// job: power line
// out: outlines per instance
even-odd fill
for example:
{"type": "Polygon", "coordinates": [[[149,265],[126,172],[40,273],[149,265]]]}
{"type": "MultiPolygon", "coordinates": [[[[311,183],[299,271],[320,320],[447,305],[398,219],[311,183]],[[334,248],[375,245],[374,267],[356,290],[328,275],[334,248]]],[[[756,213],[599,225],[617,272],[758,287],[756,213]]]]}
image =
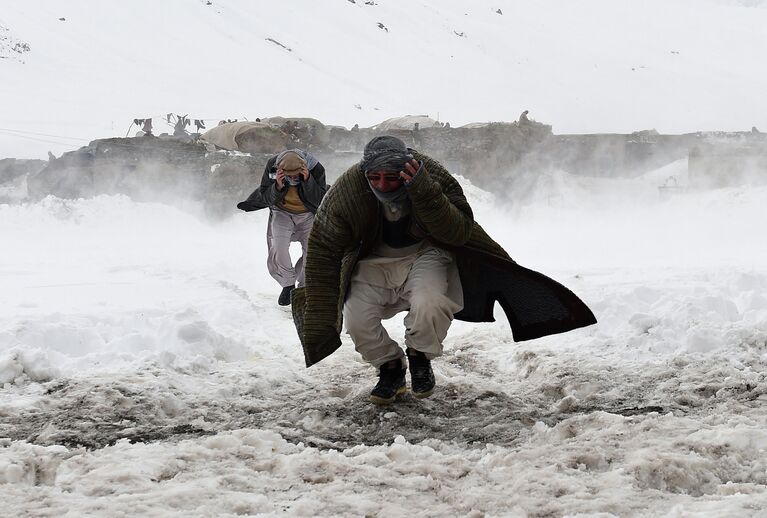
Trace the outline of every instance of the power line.
{"type": "Polygon", "coordinates": [[[70,142],[66,142],[56,141],[45,139],[24,135],[12,133],[2,132],[0,130],[0,135],[25,139],[40,142],[69,146],[76,145],[70,142]]]}
{"type": "MultiPolygon", "coordinates": [[[[35,132],[17,129],[7,128],[0,128],[0,135],[9,137],[13,137],[40,142],[68,146],[73,146],[77,144],[73,142],[63,142],[59,140],[51,140],[37,137],[47,137],[82,142],[90,142],[97,139],[87,139],[79,137],[74,137],[35,132]]],[[[169,114],[157,115],[147,118],[160,120],[172,127],[175,125],[169,121],[170,115],[178,117],[176,114],[168,113],[169,114]]],[[[217,118],[196,118],[188,120],[211,121],[219,121],[228,119],[219,117],[217,118]]],[[[134,124],[132,123],[128,130],[129,134],[134,124]]],[[[242,120],[247,121],[247,117],[243,117],[242,120]]],[[[112,145],[121,145],[116,143],[112,143],[112,145]]],[[[119,137],[106,137],[109,138],[121,138],[119,137]]]]}
{"type": "Polygon", "coordinates": [[[59,138],[71,140],[87,141],[89,140],[77,137],[70,137],[61,135],[57,135],[42,133],[33,132],[21,130],[6,128],[0,128],[0,131],[15,133],[31,135],[59,138]]]}

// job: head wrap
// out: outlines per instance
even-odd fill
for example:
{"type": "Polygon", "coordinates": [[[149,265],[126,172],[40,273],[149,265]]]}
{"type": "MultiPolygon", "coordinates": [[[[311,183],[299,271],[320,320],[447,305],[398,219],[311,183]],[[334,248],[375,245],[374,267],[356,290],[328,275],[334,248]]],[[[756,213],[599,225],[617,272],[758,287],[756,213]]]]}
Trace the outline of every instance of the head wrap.
{"type": "MultiPolygon", "coordinates": [[[[289,149],[278,154],[275,163],[275,168],[279,168],[282,160],[288,156],[294,155],[303,160],[308,170],[312,170],[318,163],[318,160],[310,153],[300,149],[289,149]]],[[[285,170],[293,170],[293,168],[282,168],[285,170]]]]}
{"type": "Polygon", "coordinates": [[[303,167],[307,166],[306,160],[294,150],[290,150],[280,153],[275,161],[277,169],[281,169],[287,172],[291,172],[302,169],[303,167]]]}
{"type": "Polygon", "coordinates": [[[403,170],[405,163],[413,158],[404,142],[398,138],[391,136],[379,136],[372,139],[365,147],[363,153],[363,157],[360,163],[360,170],[364,173],[381,170],[392,171],[399,171],[403,170]]]}

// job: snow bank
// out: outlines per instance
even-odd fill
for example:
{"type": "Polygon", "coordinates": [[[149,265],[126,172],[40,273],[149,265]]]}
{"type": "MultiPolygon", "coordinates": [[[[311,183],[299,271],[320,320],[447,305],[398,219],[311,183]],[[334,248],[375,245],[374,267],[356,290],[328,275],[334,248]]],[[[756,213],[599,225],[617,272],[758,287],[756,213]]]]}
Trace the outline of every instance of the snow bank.
{"type": "Polygon", "coordinates": [[[742,432],[759,438],[757,442],[735,443],[706,439],[702,433],[693,431],[693,423],[655,415],[644,422],[603,414],[569,419],[552,429],[538,424],[525,449],[518,450],[490,445],[472,450],[450,443],[411,444],[400,435],[385,445],[353,447],[342,451],[326,451],[287,442],[277,434],[263,430],[236,430],[200,440],[186,440],[178,443],[130,444],[126,440],[95,452],[15,443],[0,450],[0,480],[11,505],[28,498],[47,501],[47,510],[68,508],[82,515],[100,509],[154,516],[182,513],[233,515],[288,512],[292,516],[336,516],[358,514],[405,514],[416,508],[443,516],[528,516],[531,511],[573,515],[601,510],[613,514],[666,512],[675,504],[701,517],[748,511],[765,505],[765,465],[757,447],[764,444],[764,433],[751,428],[742,432]],[[688,437],[684,444],[668,447],[662,433],[681,433],[688,437]],[[655,501],[640,498],[645,489],[663,496],[655,501]],[[743,464],[733,459],[753,459],[747,470],[736,470],[743,464]],[[553,460],[548,453],[553,450],[560,454],[553,460]],[[385,499],[378,491],[385,486],[385,499]]]}

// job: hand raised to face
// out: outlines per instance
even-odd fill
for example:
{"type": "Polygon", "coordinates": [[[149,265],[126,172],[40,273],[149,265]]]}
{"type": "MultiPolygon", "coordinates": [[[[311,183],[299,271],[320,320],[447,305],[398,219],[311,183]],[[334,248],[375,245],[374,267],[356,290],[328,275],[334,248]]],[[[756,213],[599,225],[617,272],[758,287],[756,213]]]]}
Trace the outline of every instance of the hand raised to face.
{"type": "Polygon", "coordinates": [[[276,180],[277,187],[279,190],[283,190],[285,182],[285,173],[283,169],[277,169],[276,180]]]}
{"type": "Polygon", "coordinates": [[[406,182],[410,182],[416,174],[419,168],[420,168],[420,164],[415,159],[411,159],[411,160],[405,163],[404,170],[400,172],[401,178],[406,182]]]}

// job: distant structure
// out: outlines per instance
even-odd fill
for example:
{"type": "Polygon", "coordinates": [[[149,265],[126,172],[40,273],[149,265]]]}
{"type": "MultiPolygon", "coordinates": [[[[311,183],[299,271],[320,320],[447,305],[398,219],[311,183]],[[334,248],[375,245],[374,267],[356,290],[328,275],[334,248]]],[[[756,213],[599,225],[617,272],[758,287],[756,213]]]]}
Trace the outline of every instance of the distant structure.
{"type": "Polygon", "coordinates": [[[174,126],[174,130],[173,135],[177,137],[183,136],[187,136],[188,134],[185,128],[190,125],[190,121],[188,120],[187,115],[181,116],[176,115],[177,119],[174,126]]]}
{"type": "Polygon", "coordinates": [[[298,122],[293,120],[288,120],[280,126],[280,130],[294,139],[299,140],[297,133],[298,127],[298,122]]]}
{"type": "Polygon", "coordinates": [[[152,130],[152,118],[147,118],[149,119],[144,119],[143,125],[141,130],[144,134],[146,136],[151,136],[153,135],[152,130]]]}

